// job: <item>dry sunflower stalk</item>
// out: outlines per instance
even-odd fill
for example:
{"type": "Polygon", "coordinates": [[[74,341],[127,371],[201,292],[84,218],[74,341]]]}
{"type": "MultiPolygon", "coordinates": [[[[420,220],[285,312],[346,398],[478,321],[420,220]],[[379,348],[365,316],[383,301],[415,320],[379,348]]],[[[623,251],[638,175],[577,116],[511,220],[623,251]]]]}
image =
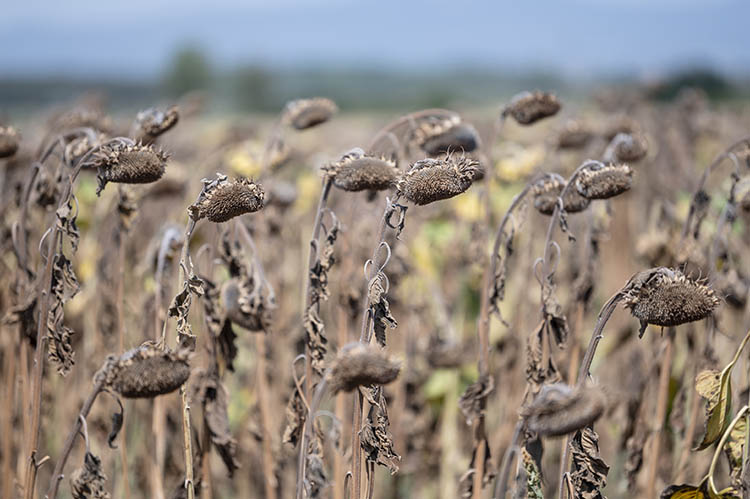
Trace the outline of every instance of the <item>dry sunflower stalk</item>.
{"type": "Polygon", "coordinates": [[[339,109],[331,99],[320,97],[294,100],[287,103],[282,116],[283,123],[292,127],[297,130],[304,130],[325,122],[329,120],[339,109]]]}
{"type": "Polygon", "coordinates": [[[395,185],[400,173],[394,161],[387,158],[368,155],[361,148],[355,148],[347,153],[338,161],[323,167],[323,173],[333,180],[333,184],[340,189],[347,191],[360,191],[364,190],[375,191],[386,190],[395,185]]]}
{"type": "Polygon", "coordinates": [[[425,205],[437,201],[453,197],[466,191],[471,185],[479,168],[479,162],[466,156],[450,155],[443,159],[423,159],[413,164],[411,169],[401,177],[397,185],[399,191],[409,200],[418,205],[425,205]]]}
{"type": "Polygon", "coordinates": [[[602,393],[598,388],[591,386],[581,386],[573,388],[563,383],[545,384],[532,402],[522,409],[521,416],[525,418],[528,429],[542,436],[561,436],[581,429],[591,424],[601,416],[605,408],[605,399],[602,393]]]}
{"type": "Polygon", "coordinates": [[[701,320],[712,314],[720,302],[711,288],[697,281],[690,279],[678,270],[664,267],[659,267],[640,272],[632,277],[626,286],[623,303],[640,322],[639,336],[642,336],[648,324],[660,326],[676,326],[686,323],[701,320]]]}
{"type": "Polygon", "coordinates": [[[518,123],[522,125],[530,125],[542,119],[553,116],[560,110],[561,106],[560,102],[553,94],[537,91],[532,93],[528,91],[515,95],[501,113],[502,118],[510,116],[518,123]]]}
{"type": "Polygon", "coordinates": [[[383,349],[357,342],[347,345],[340,349],[338,356],[333,362],[328,378],[330,387],[333,393],[341,391],[350,392],[361,386],[384,385],[393,382],[400,372],[401,364],[389,357],[383,349]]]}
{"type": "Polygon", "coordinates": [[[223,223],[235,217],[260,210],[263,206],[264,192],[261,186],[246,178],[240,178],[230,181],[226,175],[218,174],[216,179],[203,179],[204,187],[198,199],[188,207],[188,212],[192,220],[196,222],[204,218],[216,223],[223,223]]]}
{"type": "Polygon", "coordinates": [[[98,183],[97,194],[101,193],[108,182],[135,184],[151,183],[160,179],[165,172],[168,155],[162,151],[155,149],[151,146],[135,143],[114,142],[110,145],[106,145],[96,152],[91,162],[92,166],[98,169],[97,179],[98,183]]]}
{"type": "Polygon", "coordinates": [[[581,170],[576,178],[575,186],[579,194],[588,199],[607,199],[618,195],[630,189],[632,185],[632,180],[633,170],[627,165],[606,165],[598,163],[593,163],[581,170]]]}

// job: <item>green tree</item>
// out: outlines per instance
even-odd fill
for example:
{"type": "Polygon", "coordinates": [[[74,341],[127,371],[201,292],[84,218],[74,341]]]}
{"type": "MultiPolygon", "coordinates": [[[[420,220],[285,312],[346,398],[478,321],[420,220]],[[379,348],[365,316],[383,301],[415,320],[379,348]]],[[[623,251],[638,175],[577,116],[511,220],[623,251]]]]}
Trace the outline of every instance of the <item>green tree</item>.
{"type": "Polygon", "coordinates": [[[211,83],[212,75],[212,71],[207,57],[199,48],[190,46],[180,49],[173,57],[168,69],[165,74],[164,81],[165,88],[168,93],[173,96],[179,96],[187,92],[195,90],[204,90],[208,88],[211,83]]]}

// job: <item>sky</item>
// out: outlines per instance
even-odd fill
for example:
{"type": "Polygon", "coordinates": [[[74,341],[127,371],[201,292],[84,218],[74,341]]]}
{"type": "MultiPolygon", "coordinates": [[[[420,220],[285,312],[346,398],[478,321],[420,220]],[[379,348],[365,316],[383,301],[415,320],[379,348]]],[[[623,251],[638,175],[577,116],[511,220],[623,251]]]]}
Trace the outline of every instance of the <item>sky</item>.
{"type": "Polygon", "coordinates": [[[151,78],[161,74],[176,50],[189,44],[201,47],[220,69],[242,64],[259,64],[273,67],[334,66],[342,68],[445,69],[466,66],[499,71],[548,71],[584,80],[588,75],[623,74],[640,77],[656,76],[690,65],[700,65],[731,74],[750,75],[750,0],[520,0],[512,1],[304,0],[127,0],[4,0],[0,22],[0,76],[56,75],[131,78],[151,78]]]}

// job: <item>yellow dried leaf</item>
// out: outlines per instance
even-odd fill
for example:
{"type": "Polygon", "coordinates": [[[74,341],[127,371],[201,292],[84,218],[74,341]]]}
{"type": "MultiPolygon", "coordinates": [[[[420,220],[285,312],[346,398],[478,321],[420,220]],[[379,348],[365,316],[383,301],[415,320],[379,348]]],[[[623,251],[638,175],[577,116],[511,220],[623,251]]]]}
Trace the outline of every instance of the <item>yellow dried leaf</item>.
{"type": "Polygon", "coordinates": [[[731,405],[731,364],[720,373],[717,386],[716,371],[702,371],[696,378],[696,389],[701,396],[707,400],[706,409],[707,420],[705,426],[705,432],[700,444],[693,450],[703,450],[721,438],[730,421],[731,405]]]}

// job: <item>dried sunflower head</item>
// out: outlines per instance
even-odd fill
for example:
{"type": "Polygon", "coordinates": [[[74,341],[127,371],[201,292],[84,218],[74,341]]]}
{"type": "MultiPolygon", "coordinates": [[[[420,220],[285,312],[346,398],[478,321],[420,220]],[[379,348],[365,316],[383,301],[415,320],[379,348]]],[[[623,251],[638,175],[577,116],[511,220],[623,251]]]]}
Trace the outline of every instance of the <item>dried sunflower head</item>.
{"type": "MultiPolygon", "coordinates": [[[[558,175],[553,174],[546,176],[535,183],[532,189],[532,193],[534,197],[534,207],[541,213],[545,215],[552,215],[556,206],[558,197],[562,192],[566,184],[564,179],[558,175]]],[[[590,205],[590,200],[582,196],[574,189],[568,189],[564,201],[564,210],[569,213],[576,213],[584,210],[590,205]]]]}
{"type": "Polygon", "coordinates": [[[623,134],[632,135],[637,133],[639,134],[641,129],[640,125],[634,120],[628,116],[623,114],[624,115],[618,115],[608,121],[602,130],[602,134],[607,141],[611,141],[619,134],[623,134]]]}
{"type": "Polygon", "coordinates": [[[679,270],[662,267],[657,267],[635,274],[628,283],[624,291],[623,303],[641,323],[639,335],[643,334],[648,324],[660,326],[676,326],[686,323],[700,320],[709,316],[719,304],[719,300],[712,289],[701,283],[688,278],[679,270]]]}
{"type": "Polygon", "coordinates": [[[332,365],[328,380],[333,394],[342,391],[350,392],[361,386],[384,385],[396,380],[401,368],[400,363],[390,358],[384,350],[373,345],[366,345],[358,342],[343,346],[332,365]]]}
{"type": "Polygon", "coordinates": [[[408,199],[418,205],[423,205],[453,197],[466,191],[471,185],[479,169],[479,162],[466,156],[449,155],[442,159],[423,159],[413,164],[412,168],[401,177],[397,185],[398,190],[408,199]]]}
{"type": "Polygon", "coordinates": [[[7,126],[0,126],[0,158],[12,157],[18,149],[19,145],[19,139],[17,131],[13,127],[7,126]]]}
{"type": "Polygon", "coordinates": [[[561,436],[578,430],[589,425],[598,419],[605,409],[605,398],[600,389],[592,386],[584,386],[572,388],[563,383],[545,384],[531,403],[522,409],[521,414],[525,419],[529,430],[541,436],[561,436]]]}
{"type": "Polygon", "coordinates": [[[113,389],[124,397],[129,398],[152,398],[156,396],[172,392],[181,386],[188,378],[190,374],[190,368],[187,357],[187,352],[175,352],[168,350],[162,350],[151,344],[145,344],[126,352],[119,357],[110,356],[105,367],[102,371],[105,385],[113,389]]]}
{"type": "Polygon", "coordinates": [[[639,133],[633,134],[624,134],[620,133],[613,139],[614,149],[614,154],[619,161],[626,162],[635,162],[639,161],[645,157],[648,151],[648,143],[644,135],[639,133]]]}
{"type": "Polygon", "coordinates": [[[75,164],[90,150],[94,147],[101,145],[106,139],[104,135],[99,132],[95,131],[92,135],[86,134],[73,138],[65,146],[65,156],[69,162],[75,164]]]}
{"type": "Polygon", "coordinates": [[[139,140],[149,143],[176,125],[179,119],[179,112],[177,106],[172,106],[164,110],[155,108],[151,108],[141,111],[137,114],[135,123],[138,130],[139,140]]]}
{"type": "Polygon", "coordinates": [[[264,192],[261,186],[246,178],[240,178],[230,181],[226,175],[217,174],[217,178],[212,180],[204,179],[204,188],[197,201],[187,208],[190,216],[196,222],[204,218],[212,222],[219,223],[225,222],[235,217],[260,210],[263,206],[264,192]]]}
{"type": "Polygon", "coordinates": [[[630,189],[632,185],[632,180],[633,170],[627,165],[606,165],[597,162],[591,164],[580,171],[577,177],[575,186],[578,192],[587,199],[607,199],[618,195],[630,189]]]}
{"type": "Polygon", "coordinates": [[[542,119],[553,116],[560,110],[561,106],[560,102],[553,94],[538,91],[534,92],[523,92],[514,96],[507,106],[503,110],[501,114],[503,118],[509,115],[513,117],[518,124],[525,125],[530,125],[542,119]]]}
{"type": "Polygon", "coordinates": [[[583,147],[589,142],[593,135],[592,131],[585,126],[581,122],[574,120],[568,120],[562,129],[558,134],[557,139],[557,147],[560,149],[579,149],[583,147]]]}
{"type": "Polygon", "coordinates": [[[152,147],[141,144],[127,144],[119,142],[104,146],[93,155],[91,165],[98,169],[97,179],[98,181],[97,194],[100,194],[108,182],[135,184],[150,183],[159,180],[165,172],[168,155],[162,151],[156,150],[152,147]]]}
{"type": "Polygon", "coordinates": [[[297,130],[304,130],[325,122],[329,120],[338,110],[336,104],[328,98],[317,97],[315,98],[295,100],[288,102],[283,112],[282,122],[287,125],[291,126],[297,130]]]}
{"type": "Polygon", "coordinates": [[[361,148],[356,148],[346,154],[338,161],[323,167],[324,173],[333,179],[333,184],[340,189],[348,191],[360,191],[365,190],[378,191],[387,189],[395,185],[400,173],[395,162],[384,157],[378,157],[367,155],[361,148]]]}
{"type": "Polygon", "coordinates": [[[432,156],[454,152],[470,152],[476,149],[479,142],[479,135],[473,126],[462,122],[458,116],[451,116],[450,118],[439,120],[427,120],[421,123],[414,133],[414,140],[423,151],[432,156]]]}
{"type": "Polygon", "coordinates": [[[225,313],[226,319],[239,326],[254,332],[266,331],[270,329],[274,304],[268,300],[268,296],[259,291],[255,291],[255,285],[247,279],[233,278],[224,283],[221,290],[221,298],[225,313]]]}

